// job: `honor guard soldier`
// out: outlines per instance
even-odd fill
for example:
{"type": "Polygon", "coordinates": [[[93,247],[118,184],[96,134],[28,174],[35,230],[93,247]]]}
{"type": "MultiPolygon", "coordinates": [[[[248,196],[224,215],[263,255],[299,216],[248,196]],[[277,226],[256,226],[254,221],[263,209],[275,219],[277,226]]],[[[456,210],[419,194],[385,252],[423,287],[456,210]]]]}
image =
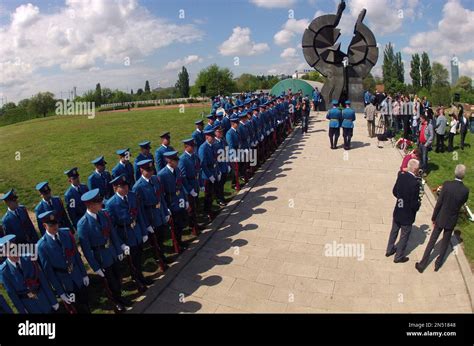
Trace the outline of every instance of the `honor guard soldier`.
{"type": "Polygon", "coordinates": [[[231,106],[230,108],[227,108],[221,122],[221,127],[223,128],[224,134],[224,138],[229,128],[230,130],[230,118],[233,111],[231,106]]]}
{"type": "Polygon", "coordinates": [[[38,235],[30,218],[27,210],[25,206],[19,204],[17,195],[13,189],[8,190],[0,199],[4,201],[7,206],[7,211],[2,219],[3,228],[5,235],[15,235],[17,244],[22,244],[29,243],[34,244],[39,240],[38,235]]]}
{"type": "Polygon", "coordinates": [[[79,220],[77,232],[80,245],[83,253],[90,267],[102,280],[107,297],[114,306],[114,310],[118,313],[125,311],[125,306],[131,306],[131,302],[122,296],[121,289],[121,277],[119,261],[123,260],[124,253],[129,254],[130,248],[121,242],[116,231],[114,231],[111,219],[107,212],[102,209],[103,202],[103,198],[100,193],[99,189],[93,189],[83,195],[81,199],[86,205],[87,209],[86,214],[79,220]]]}
{"type": "Polygon", "coordinates": [[[354,122],[356,119],[355,111],[350,107],[351,103],[348,99],[346,102],[345,100],[345,108],[342,112],[342,124],[344,144],[344,148],[345,150],[349,150],[351,146],[351,139],[353,135],[354,122]]]}
{"type": "Polygon", "coordinates": [[[5,314],[13,314],[13,312],[12,310],[6,301],[2,294],[0,294],[0,315],[5,314]]]}
{"type": "Polygon", "coordinates": [[[36,190],[42,195],[42,199],[35,208],[35,214],[37,219],[38,227],[42,236],[45,232],[45,230],[42,223],[39,218],[39,215],[45,212],[50,210],[54,211],[60,227],[65,227],[69,228],[74,233],[74,229],[65,210],[64,206],[59,196],[52,196],[51,190],[47,181],[36,184],[36,190]]]}
{"type": "Polygon", "coordinates": [[[81,196],[89,190],[87,186],[80,183],[80,178],[77,167],[75,167],[64,172],[67,175],[70,186],[66,191],[64,195],[64,198],[68,214],[74,228],[74,231],[77,227],[77,223],[81,217],[85,214],[86,210],[85,204],[81,200],[81,196]]]}
{"type": "Polygon", "coordinates": [[[110,181],[116,193],[106,202],[105,207],[106,211],[108,212],[115,230],[120,238],[121,242],[130,247],[130,256],[127,256],[130,269],[131,275],[136,284],[139,291],[144,293],[147,285],[151,285],[153,282],[150,278],[145,278],[143,274],[142,263],[143,245],[148,239],[148,232],[146,229],[143,214],[139,212],[139,202],[135,193],[129,190],[129,183],[126,176],[123,174],[110,181]]]}
{"type": "Polygon", "coordinates": [[[206,131],[210,130],[214,128],[215,118],[216,118],[214,114],[210,114],[206,116],[208,120],[208,122],[204,128],[204,131],[206,131]]]}
{"type": "Polygon", "coordinates": [[[164,239],[168,229],[167,225],[171,214],[166,204],[161,183],[156,175],[153,175],[153,160],[147,159],[136,163],[140,168],[141,176],[136,182],[132,189],[135,193],[140,202],[139,204],[144,220],[146,229],[155,251],[155,258],[158,262],[162,259],[164,251],[164,239]]]}
{"type": "Polygon", "coordinates": [[[45,275],[37,262],[31,260],[30,255],[18,256],[9,255],[17,251],[11,251],[7,248],[11,246],[15,239],[15,235],[11,234],[0,239],[0,245],[7,254],[7,259],[0,267],[0,279],[16,309],[21,314],[46,314],[59,310],[59,305],[45,275]]]}
{"type": "Polygon", "coordinates": [[[199,182],[200,162],[195,150],[195,140],[192,138],[181,141],[184,143],[184,152],[179,158],[178,168],[179,168],[183,181],[183,185],[186,193],[190,208],[188,213],[190,226],[194,235],[198,235],[199,227],[197,221],[197,216],[196,211],[199,192],[199,182]]]}
{"type": "Polygon", "coordinates": [[[192,134],[192,138],[194,139],[196,148],[200,148],[199,147],[205,140],[203,130],[203,120],[199,120],[195,122],[196,129],[194,130],[192,134]]]}
{"type": "Polygon", "coordinates": [[[337,149],[337,143],[340,133],[340,128],[342,120],[342,115],[341,111],[338,107],[339,103],[338,100],[333,100],[332,103],[333,107],[327,113],[326,117],[329,121],[329,134],[331,149],[337,149]]]}
{"type": "Polygon", "coordinates": [[[214,130],[208,130],[204,132],[206,140],[199,149],[198,153],[199,159],[201,163],[201,170],[200,174],[204,184],[205,197],[204,202],[204,212],[206,213],[209,223],[213,218],[212,208],[213,194],[215,190],[215,184],[217,180],[217,171],[216,158],[213,146],[214,140],[214,130]]]}
{"type": "Polygon", "coordinates": [[[225,111],[226,110],[220,110],[216,112],[216,119],[213,125],[214,125],[213,128],[216,128],[217,126],[221,126],[225,111]]]}
{"type": "Polygon", "coordinates": [[[231,167],[234,172],[233,181],[233,185],[238,192],[240,190],[239,171],[239,167],[238,162],[236,156],[240,147],[240,142],[239,138],[238,129],[240,121],[239,117],[235,116],[230,119],[231,124],[231,128],[227,131],[226,136],[226,141],[228,145],[229,151],[229,159],[231,167]]]}
{"type": "Polygon", "coordinates": [[[162,142],[161,146],[157,149],[155,153],[156,167],[156,171],[158,172],[163,168],[166,166],[166,161],[163,156],[163,154],[170,151],[174,151],[174,149],[170,144],[170,132],[166,132],[160,135],[162,142]]]}
{"type": "Polygon", "coordinates": [[[59,228],[57,219],[53,211],[48,211],[38,215],[46,231],[38,243],[38,258],[46,277],[54,290],[63,302],[66,309],[69,313],[90,313],[89,301],[87,289],[90,281],[80,254],[78,251],[75,239],[69,229],[65,228],[59,228]]]}
{"type": "Polygon", "coordinates": [[[217,161],[217,180],[215,184],[215,191],[216,197],[220,206],[225,206],[226,204],[224,193],[224,186],[227,179],[228,174],[232,170],[227,159],[226,150],[227,144],[224,137],[224,129],[220,126],[215,127],[215,136],[214,147],[216,154],[217,158],[221,157],[222,159],[217,161]]]}
{"type": "Polygon", "coordinates": [[[166,202],[168,207],[172,213],[171,226],[179,248],[183,249],[187,247],[182,240],[182,233],[187,223],[187,210],[189,210],[189,204],[187,200],[182,177],[179,169],[178,168],[178,163],[179,159],[177,155],[177,151],[169,152],[164,154],[167,164],[162,170],[157,173],[162,185],[166,202]]]}
{"type": "Polygon", "coordinates": [[[101,195],[105,199],[110,198],[113,194],[113,187],[109,184],[112,179],[111,174],[106,170],[106,166],[107,162],[105,161],[104,156],[100,156],[90,162],[95,165],[96,169],[88,178],[88,186],[89,190],[98,189],[101,195]]]}
{"type": "Polygon", "coordinates": [[[129,184],[133,186],[135,182],[134,171],[133,165],[130,162],[130,148],[116,150],[116,154],[119,155],[120,159],[116,166],[112,170],[112,178],[115,178],[123,174],[124,174],[129,184]]]}
{"type": "MultiPolygon", "coordinates": [[[[250,149],[250,135],[248,131],[247,119],[247,111],[244,110],[239,116],[240,120],[238,129],[239,133],[240,149],[247,151],[250,149]]],[[[239,160],[239,171],[245,182],[248,182],[249,177],[247,169],[249,165],[243,160],[239,160]]]]}
{"type": "MultiPolygon", "coordinates": [[[[154,158],[152,153],[151,152],[151,145],[150,147],[151,142],[149,141],[145,141],[140,143],[139,144],[140,148],[140,152],[135,159],[134,165],[135,175],[135,181],[139,179],[141,176],[140,167],[136,164],[139,162],[146,159],[151,159],[154,163],[154,158]]],[[[154,175],[156,175],[156,169],[154,169],[154,175]]],[[[133,187],[133,184],[129,185],[133,187]]]]}

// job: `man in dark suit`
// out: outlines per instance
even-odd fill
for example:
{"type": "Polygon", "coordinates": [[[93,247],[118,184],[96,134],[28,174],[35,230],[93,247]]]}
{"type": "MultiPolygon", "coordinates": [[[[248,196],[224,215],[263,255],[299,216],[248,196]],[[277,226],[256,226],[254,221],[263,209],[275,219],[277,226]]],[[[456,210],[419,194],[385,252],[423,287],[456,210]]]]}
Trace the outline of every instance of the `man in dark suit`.
{"type": "Polygon", "coordinates": [[[436,260],[435,265],[435,271],[438,271],[442,264],[450,241],[451,236],[458,219],[460,208],[467,202],[469,194],[469,189],[463,184],[462,179],[464,179],[466,167],[460,163],[455,169],[455,181],[447,181],[443,184],[440,195],[438,199],[432,215],[433,230],[421,261],[416,263],[415,267],[421,274],[428,264],[430,255],[441,232],[443,231],[443,237],[441,241],[439,255],[436,260]]]}
{"type": "Polygon", "coordinates": [[[460,146],[461,150],[464,150],[465,142],[465,138],[467,134],[469,125],[469,121],[467,117],[464,115],[464,111],[463,106],[460,104],[458,105],[459,111],[458,115],[459,123],[460,142],[460,146]]]}
{"type": "Polygon", "coordinates": [[[411,231],[412,225],[415,220],[416,214],[420,207],[420,200],[419,196],[420,190],[420,184],[417,176],[419,169],[419,161],[415,159],[411,159],[408,163],[406,172],[399,174],[393,190],[393,194],[397,199],[393,214],[393,221],[386,252],[387,257],[395,254],[394,263],[401,263],[407,262],[409,258],[405,256],[405,250],[411,231]],[[400,229],[401,229],[400,240],[395,248],[395,242],[398,236],[400,229]]]}

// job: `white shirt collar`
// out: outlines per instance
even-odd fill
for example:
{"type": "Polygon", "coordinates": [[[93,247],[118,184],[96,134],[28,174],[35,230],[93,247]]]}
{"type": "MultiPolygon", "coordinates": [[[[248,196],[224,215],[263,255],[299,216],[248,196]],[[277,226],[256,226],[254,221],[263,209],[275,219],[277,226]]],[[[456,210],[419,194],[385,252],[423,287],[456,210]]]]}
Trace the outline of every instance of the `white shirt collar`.
{"type": "Polygon", "coordinates": [[[97,219],[97,214],[96,214],[92,212],[87,209],[86,213],[87,211],[87,215],[88,214],[94,218],[96,221],[97,219]]]}
{"type": "Polygon", "coordinates": [[[237,132],[237,129],[233,127],[231,127],[231,129],[237,132]]]}
{"type": "Polygon", "coordinates": [[[192,155],[192,154],[186,151],[184,151],[187,155],[191,157],[192,155]]]}
{"type": "Polygon", "coordinates": [[[462,182],[462,179],[456,178],[454,179],[457,181],[462,182]]]}
{"type": "Polygon", "coordinates": [[[161,144],[162,147],[167,148],[167,146],[163,144],[161,144]]]}
{"type": "Polygon", "coordinates": [[[51,201],[48,201],[43,198],[42,199],[43,201],[49,204],[51,202],[52,204],[52,199],[49,200],[51,201]]]}
{"type": "Polygon", "coordinates": [[[21,266],[21,262],[20,260],[17,262],[13,262],[10,258],[7,258],[7,261],[11,263],[10,264],[14,266],[15,268],[17,264],[17,263],[20,264],[20,268],[21,266]]]}
{"type": "Polygon", "coordinates": [[[13,210],[8,207],[7,209],[9,209],[7,210],[13,213],[15,213],[16,210],[18,210],[18,208],[15,210],[13,210]]]}
{"type": "Polygon", "coordinates": [[[44,233],[46,234],[54,240],[55,240],[55,236],[47,231],[44,233]]]}
{"type": "Polygon", "coordinates": [[[142,175],[142,178],[147,182],[151,181],[150,180],[150,179],[145,177],[145,176],[142,175]]]}
{"type": "Polygon", "coordinates": [[[413,173],[414,172],[409,171],[406,171],[411,174],[415,177],[417,176],[413,173]]]}
{"type": "Polygon", "coordinates": [[[196,128],[196,131],[200,133],[203,132],[198,128],[196,128]]]}
{"type": "Polygon", "coordinates": [[[78,191],[79,190],[79,186],[80,185],[76,186],[73,184],[70,185],[74,188],[74,189],[78,191]]]}
{"type": "Polygon", "coordinates": [[[173,174],[174,172],[174,170],[171,166],[167,165],[166,166],[173,174]]]}
{"type": "Polygon", "coordinates": [[[116,195],[123,200],[124,198],[124,196],[123,196],[117,192],[116,191],[116,195]]]}

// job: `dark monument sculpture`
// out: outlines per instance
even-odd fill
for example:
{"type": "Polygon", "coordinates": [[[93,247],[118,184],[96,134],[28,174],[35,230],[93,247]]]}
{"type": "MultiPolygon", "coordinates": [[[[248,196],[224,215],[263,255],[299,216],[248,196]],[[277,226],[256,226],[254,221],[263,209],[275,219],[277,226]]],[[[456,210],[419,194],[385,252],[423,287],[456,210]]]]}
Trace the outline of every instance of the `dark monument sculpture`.
{"type": "Polygon", "coordinates": [[[302,41],[303,53],[307,63],[327,78],[321,91],[322,101],[320,108],[326,110],[333,98],[342,102],[349,98],[352,102],[352,107],[359,112],[364,109],[363,96],[364,91],[362,82],[376,63],[379,54],[375,38],[371,30],[362,22],[366,13],[366,9],[362,10],[355,25],[354,34],[348,49],[348,55],[340,51],[340,43],[336,43],[340,35],[340,29],[337,28],[346,5],[344,0],[341,0],[336,14],[323,15],[314,19],[304,33],[302,41]]]}

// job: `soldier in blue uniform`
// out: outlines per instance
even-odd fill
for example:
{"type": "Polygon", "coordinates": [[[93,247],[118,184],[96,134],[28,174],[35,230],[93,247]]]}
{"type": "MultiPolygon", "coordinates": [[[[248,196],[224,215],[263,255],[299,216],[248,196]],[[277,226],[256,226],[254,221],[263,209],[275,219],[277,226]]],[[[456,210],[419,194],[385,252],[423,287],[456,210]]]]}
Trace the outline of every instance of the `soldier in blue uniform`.
{"type": "Polygon", "coordinates": [[[136,194],[139,201],[139,213],[143,214],[146,229],[155,251],[155,259],[159,262],[163,257],[165,248],[164,245],[165,235],[168,231],[168,224],[171,212],[169,210],[165,200],[162,185],[158,177],[153,174],[153,160],[147,159],[136,163],[140,168],[141,176],[136,182],[132,189],[136,194]]]}
{"type": "Polygon", "coordinates": [[[227,131],[226,136],[226,141],[228,145],[229,155],[229,159],[231,167],[233,171],[233,178],[232,183],[234,188],[238,191],[240,190],[239,165],[236,159],[236,155],[240,146],[240,141],[238,132],[238,128],[240,123],[239,117],[235,116],[230,119],[231,124],[231,128],[227,131]]]}
{"type": "Polygon", "coordinates": [[[131,306],[131,302],[121,295],[121,275],[119,261],[123,260],[124,253],[129,254],[130,248],[121,242],[119,237],[113,226],[112,221],[108,213],[102,209],[103,203],[103,198],[98,189],[94,189],[82,195],[81,199],[86,205],[87,209],[86,214],[78,221],[77,232],[79,241],[82,251],[88,262],[91,268],[98,276],[102,278],[106,295],[114,307],[114,310],[118,313],[125,311],[125,306],[131,306]]]}
{"type": "Polygon", "coordinates": [[[192,134],[192,138],[194,139],[197,149],[205,140],[203,130],[203,120],[199,120],[195,122],[196,129],[195,130],[192,134]]]}
{"type": "Polygon", "coordinates": [[[344,144],[344,149],[346,150],[350,150],[351,144],[351,139],[353,135],[354,122],[356,119],[355,111],[350,107],[351,103],[348,99],[346,102],[345,100],[345,108],[342,112],[342,124],[344,144]]]}
{"type": "Polygon", "coordinates": [[[130,185],[133,185],[135,182],[134,170],[133,166],[130,162],[130,148],[116,150],[116,154],[119,155],[120,159],[116,166],[112,170],[112,178],[115,178],[123,174],[124,174],[126,178],[130,185]]]}
{"type": "Polygon", "coordinates": [[[60,297],[69,313],[90,313],[89,301],[87,289],[90,281],[80,254],[78,251],[74,237],[68,228],[59,228],[57,219],[53,211],[48,211],[38,215],[46,231],[38,243],[38,258],[45,275],[55,292],[60,297]]]}
{"type": "MultiPolygon", "coordinates": [[[[250,148],[250,135],[248,130],[247,119],[247,111],[244,110],[239,116],[240,120],[238,129],[239,135],[240,149],[248,151],[250,148]]],[[[241,176],[244,180],[246,184],[249,179],[248,164],[245,160],[239,160],[239,172],[241,176]]]]}
{"type": "MultiPolygon", "coordinates": [[[[59,305],[53,292],[39,264],[31,259],[32,256],[26,255],[20,257],[9,254],[4,262],[0,267],[0,279],[16,309],[21,314],[46,314],[59,310],[59,305]]],[[[15,239],[15,235],[11,234],[0,239],[0,246],[4,247],[10,246],[15,239]]],[[[10,251],[5,247],[6,252],[12,254],[16,251],[10,251]]]]}
{"type": "Polygon", "coordinates": [[[41,221],[39,218],[39,215],[46,211],[53,210],[59,223],[60,227],[64,227],[69,228],[72,232],[76,232],[75,231],[70,221],[60,197],[56,196],[52,196],[52,192],[47,181],[37,183],[36,189],[41,194],[42,198],[35,208],[35,214],[37,219],[38,227],[42,236],[44,234],[45,230],[41,221]]]}
{"type": "Polygon", "coordinates": [[[183,183],[183,179],[178,168],[178,163],[179,159],[177,155],[177,151],[169,152],[164,154],[167,164],[162,170],[158,172],[158,176],[162,184],[166,203],[172,214],[172,222],[171,226],[174,227],[174,233],[180,249],[186,248],[187,246],[182,240],[182,233],[187,223],[187,212],[189,209],[189,203],[187,199],[183,183]]]}
{"type": "Polygon", "coordinates": [[[104,199],[108,199],[113,195],[113,191],[112,187],[109,183],[112,179],[111,174],[106,170],[106,166],[107,162],[105,161],[104,156],[100,156],[90,162],[95,165],[96,169],[88,178],[88,186],[89,190],[92,190],[98,188],[101,195],[104,199]]]}
{"type": "MultiPolygon", "coordinates": [[[[140,152],[135,159],[134,166],[135,176],[135,180],[138,180],[141,176],[140,167],[136,164],[139,162],[146,159],[151,159],[154,163],[154,158],[152,153],[151,152],[151,145],[150,147],[151,142],[149,141],[144,141],[140,143],[139,144],[140,148],[140,152]]],[[[155,168],[154,173],[156,176],[156,170],[155,168]]],[[[129,185],[133,187],[133,184],[129,185]]]]}
{"type": "Polygon", "coordinates": [[[326,119],[330,120],[329,125],[329,134],[331,149],[337,149],[337,143],[340,133],[340,128],[342,120],[342,114],[339,108],[338,109],[339,101],[337,100],[332,100],[333,107],[327,112],[326,119]]]}
{"type": "Polygon", "coordinates": [[[216,128],[217,126],[221,126],[225,111],[224,110],[220,110],[216,112],[216,118],[218,118],[214,121],[213,128],[216,128]]]}
{"type": "Polygon", "coordinates": [[[128,262],[130,269],[131,275],[135,282],[139,291],[144,293],[147,285],[151,285],[153,281],[143,275],[142,263],[143,245],[148,239],[148,232],[146,229],[143,214],[139,212],[139,202],[134,192],[129,190],[129,183],[126,176],[123,174],[114,179],[109,183],[114,186],[115,194],[105,203],[105,209],[109,214],[115,231],[118,235],[122,243],[130,247],[130,256],[128,256],[128,262]]]}
{"type": "Polygon", "coordinates": [[[214,128],[215,118],[216,118],[214,114],[210,114],[206,116],[208,120],[208,122],[204,128],[204,131],[207,131],[214,128]]]}
{"type": "Polygon", "coordinates": [[[188,214],[189,218],[189,226],[191,227],[193,235],[197,235],[200,228],[197,222],[197,218],[196,211],[199,192],[200,191],[199,184],[200,161],[195,151],[195,142],[193,138],[189,138],[182,141],[184,144],[184,151],[179,158],[178,167],[182,176],[184,189],[186,193],[189,206],[189,210],[188,214]]]}
{"type": "Polygon", "coordinates": [[[227,159],[226,150],[227,144],[224,137],[224,129],[220,126],[215,127],[215,140],[213,145],[218,159],[217,162],[217,180],[215,184],[215,192],[218,203],[221,206],[225,206],[226,202],[224,194],[224,188],[227,177],[231,170],[230,164],[227,159]]]}
{"type": "Polygon", "coordinates": [[[5,299],[1,293],[0,295],[0,315],[5,314],[13,314],[13,312],[12,310],[5,299]]]}
{"type": "Polygon", "coordinates": [[[221,121],[221,127],[223,128],[224,134],[224,138],[229,128],[230,130],[230,118],[233,111],[232,107],[228,107],[230,108],[227,108],[223,117],[221,121]]]}
{"type": "Polygon", "coordinates": [[[38,235],[30,218],[27,210],[25,206],[19,204],[18,197],[13,189],[8,190],[0,199],[4,201],[7,206],[7,211],[2,219],[3,228],[5,235],[15,235],[16,239],[16,243],[20,244],[27,243],[35,244],[38,240],[38,235]]]}
{"type": "Polygon", "coordinates": [[[170,132],[166,132],[160,135],[162,142],[160,147],[156,149],[155,153],[156,167],[156,171],[158,172],[163,168],[166,166],[166,161],[164,157],[163,158],[163,154],[170,151],[174,151],[174,149],[170,144],[171,139],[170,134],[170,132]]]}
{"type": "Polygon", "coordinates": [[[66,171],[63,173],[67,175],[70,186],[66,191],[64,195],[64,199],[69,217],[74,228],[74,230],[76,229],[78,220],[85,214],[86,210],[85,204],[81,200],[81,196],[89,190],[85,184],[80,184],[80,178],[77,167],[75,167],[66,171]]]}
{"type": "Polygon", "coordinates": [[[204,131],[206,140],[201,146],[198,151],[199,159],[201,163],[201,179],[203,180],[204,186],[205,197],[204,202],[204,212],[206,213],[209,223],[214,217],[212,210],[213,195],[215,191],[215,184],[217,180],[217,165],[216,158],[213,146],[214,140],[214,130],[210,130],[204,131]]]}

